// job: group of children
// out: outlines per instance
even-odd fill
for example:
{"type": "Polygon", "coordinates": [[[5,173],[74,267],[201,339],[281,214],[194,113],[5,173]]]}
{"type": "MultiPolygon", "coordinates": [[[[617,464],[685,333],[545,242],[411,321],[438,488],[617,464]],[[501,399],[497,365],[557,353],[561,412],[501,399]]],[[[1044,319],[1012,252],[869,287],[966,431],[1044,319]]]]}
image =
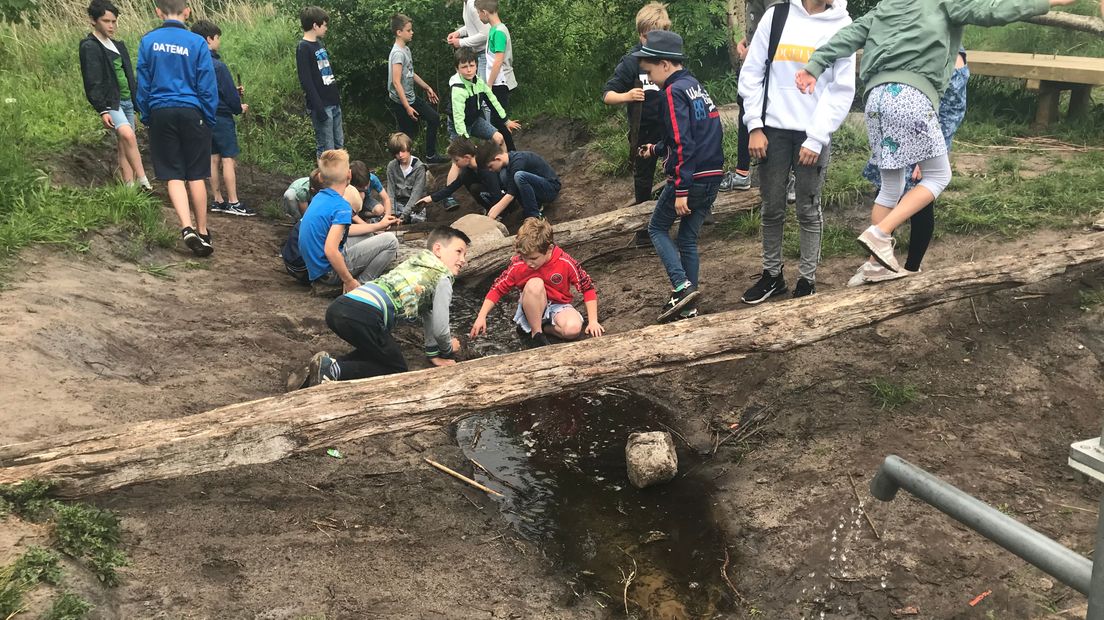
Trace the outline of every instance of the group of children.
{"type": "MultiPolygon", "coordinates": [[[[656,159],[661,158],[666,179],[645,232],[666,271],[672,290],[657,319],[662,322],[695,317],[700,296],[698,236],[719,192],[751,187],[751,157],[758,159],[762,206],[763,266],[761,277],[741,298],[751,305],[786,292],[781,251],[786,204],[796,204],[801,251],[793,297],[815,294],[823,216],[820,196],[830,159],[831,135],[846,118],[855,94],[855,51],[866,49],[857,72],[866,89],[866,122],[872,155],[865,175],[879,186],[868,228],[856,239],[870,255],[848,285],[878,282],[918,272],[934,226],[933,203],[951,179],[947,150],[965,108],[966,57],[960,43],[965,24],[994,25],[1022,19],[1075,0],[884,0],[865,16],[852,22],[844,0],[747,1],[747,38],[737,46],[745,61],[739,76],[740,113],[736,170],[725,172],[721,116],[703,85],[686,69],[682,38],[673,31],[664,5],[654,1],[637,12],[638,43],[622,59],[602,92],[605,104],[627,104],[636,202],[650,199],[656,159]],[[910,258],[902,269],[894,254],[893,230],[912,218],[910,258]]],[[[344,148],[339,94],[329,55],[322,43],[330,18],[320,7],[304,7],[300,16],[304,36],[296,51],[299,77],[316,134],[318,169],[292,183],[283,196],[284,209],[297,221],[282,252],[288,273],[299,281],[343,293],[327,308],[326,324],[354,349],[342,358],[319,352],[294,383],[313,384],[406,371],[407,365],[391,332],[397,320],[423,320],[427,358],[436,366],[454,364],[460,344],[448,328],[452,282],[467,261],[468,236],[449,225],[432,229],[425,250],[389,270],[400,245],[390,229],[398,223],[425,221],[427,205],[445,200],[445,211],[456,207],[452,194],[463,184],[489,217],[498,217],[516,201],[525,217],[515,241],[517,254],[491,287],[468,334],[473,339],[484,333],[490,309],[512,290],[521,294],[514,318],[520,338],[531,347],[548,344],[546,333],[565,340],[602,335],[594,284],[576,261],[554,243],[552,225],[543,218],[543,206],[558,198],[560,177],[539,154],[515,149],[512,133],[521,128],[505,111],[517,82],[512,65],[512,42],[494,0],[464,0],[464,25],[445,39],[455,48],[456,74],[450,78],[447,111],[449,169],[442,190],[427,194],[427,165],[446,162],[437,152],[438,93],[413,70],[413,21],[397,13],[390,22],[395,39],[388,61],[388,102],[400,131],[389,136],[386,186],[361,162],[351,162],[344,148]],[[422,121],[427,125],[423,159],[412,154],[422,121]],[[582,295],[587,317],[574,308],[571,287],[582,295]]],[[[248,110],[227,68],[218,58],[219,27],[201,19],[188,33],[186,0],[155,0],[164,24],[142,38],[135,78],[123,44],[112,39],[118,11],[108,0],[94,0],[88,9],[94,32],[79,46],[86,93],[105,125],[119,132],[118,160],[124,180],[148,187],[133,132],[135,107],[149,126],[155,173],[166,182],[187,245],[199,256],[212,253],[204,180],[211,176],[217,210],[249,216],[236,197],[233,161],[238,152],[233,116],[248,110]],[[222,202],[219,169],[228,201],[222,202]]]]}

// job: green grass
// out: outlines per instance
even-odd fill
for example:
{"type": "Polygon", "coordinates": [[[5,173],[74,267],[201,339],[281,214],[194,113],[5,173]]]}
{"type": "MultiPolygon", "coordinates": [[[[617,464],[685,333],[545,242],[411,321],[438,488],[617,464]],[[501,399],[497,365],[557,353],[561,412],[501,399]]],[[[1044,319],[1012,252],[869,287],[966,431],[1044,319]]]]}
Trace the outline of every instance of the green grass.
{"type": "MultiPolygon", "coordinates": [[[[856,232],[850,228],[826,219],[822,228],[821,249],[821,260],[845,256],[863,257],[863,253],[855,242],[856,232]]],[[[744,236],[753,239],[759,239],[762,221],[760,211],[756,210],[741,213],[731,219],[719,224],[722,234],[728,237],[744,236]]],[[[800,230],[793,210],[789,208],[783,230],[783,256],[790,259],[797,259],[800,255],[800,230]]]]}
{"type": "Polygon", "coordinates": [[[93,605],[72,592],[64,592],[55,598],[49,610],[42,616],[42,620],[81,620],[87,616],[89,612],[93,609],[93,605]]]}
{"type": "MultiPolygon", "coordinates": [[[[46,481],[23,481],[18,485],[0,485],[0,498],[9,512],[33,522],[47,521],[51,524],[52,545],[62,552],[74,558],[86,560],[89,567],[99,580],[109,586],[119,585],[119,576],[116,569],[128,565],[128,560],[120,549],[121,531],[118,518],[113,512],[82,503],[67,503],[49,498],[50,485],[46,481]]],[[[44,564],[40,561],[27,566],[39,566],[44,564]]]]}
{"type": "Polygon", "coordinates": [[[882,378],[875,378],[869,385],[872,397],[882,410],[893,410],[914,401],[920,396],[915,387],[906,383],[898,384],[882,378]]]}
{"type": "Polygon", "coordinates": [[[1104,183],[1104,152],[1088,152],[1054,165],[1043,174],[1028,178],[1022,174],[1020,160],[1009,157],[996,157],[990,165],[988,173],[971,179],[962,189],[945,192],[939,202],[939,226],[943,231],[964,234],[983,232],[998,232],[1009,236],[1040,228],[1074,228],[1082,226],[1085,218],[1104,210],[1104,195],[1098,190],[1104,183]]]}
{"type": "Polygon", "coordinates": [[[61,580],[61,570],[58,564],[59,560],[56,554],[38,547],[31,547],[11,564],[0,568],[0,618],[9,618],[21,612],[24,608],[23,597],[40,582],[58,584],[61,580]]]}
{"type": "MultiPolygon", "coordinates": [[[[1071,31],[1057,28],[1040,26],[1023,22],[1019,22],[1006,26],[989,28],[973,26],[966,27],[963,43],[967,49],[1082,56],[1097,57],[1104,57],[1104,39],[1088,33],[1071,31]]],[[[1079,0],[1071,7],[1057,7],[1057,10],[1085,15],[1100,16],[1100,3],[1096,0],[1079,0]]]]}
{"type": "Polygon", "coordinates": [[[1104,289],[1083,289],[1079,291],[1079,307],[1083,310],[1087,310],[1104,304],[1104,289]]]}

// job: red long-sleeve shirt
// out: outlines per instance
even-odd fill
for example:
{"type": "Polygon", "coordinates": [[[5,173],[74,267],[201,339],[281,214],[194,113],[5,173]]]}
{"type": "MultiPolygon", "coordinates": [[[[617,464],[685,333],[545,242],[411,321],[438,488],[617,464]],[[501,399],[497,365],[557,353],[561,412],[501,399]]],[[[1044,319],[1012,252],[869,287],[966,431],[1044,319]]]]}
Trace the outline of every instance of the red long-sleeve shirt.
{"type": "Polygon", "coordinates": [[[538,269],[534,270],[527,266],[520,255],[514,256],[509,267],[498,276],[485,298],[496,304],[505,295],[513,290],[520,290],[531,278],[539,278],[544,281],[549,303],[568,304],[573,302],[572,286],[583,295],[584,302],[598,299],[592,280],[575,259],[555,245],[549,260],[538,269]]]}

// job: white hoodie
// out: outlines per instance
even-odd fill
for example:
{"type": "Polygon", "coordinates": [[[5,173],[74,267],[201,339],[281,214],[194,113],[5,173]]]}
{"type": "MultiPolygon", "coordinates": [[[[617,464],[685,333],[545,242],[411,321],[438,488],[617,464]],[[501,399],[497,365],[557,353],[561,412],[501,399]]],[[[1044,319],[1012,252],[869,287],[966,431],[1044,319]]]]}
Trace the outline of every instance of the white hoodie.
{"type": "Polygon", "coordinates": [[[828,42],[837,31],[851,23],[844,0],[836,0],[823,12],[810,16],[801,0],[790,0],[790,9],[771,68],[766,118],[762,119],[763,101],[763,85],[772,21],[777,6],[769,8],[762,16],[739,75],[739,90],[744,106],[744,121],[749,131],[768,126],[772,128],[806,132],[807,138],[802,146],[819,154],[830,141],[830,135],[841,125],[850,109],[855,93],[855,55],[839,59],[822,74],[812,95],[803,94],[796,87],[795,76],[805,65],[816,48],[828,42]]]}
{"type": "Polygon", "coordinates": [[[475,0],[464,0],[463,15],[464,26],[459,29],[460,42],[461,46],[471,48],[478,53],[484,53],[490,25],[482,22],[479,18],[478,11],[475,7],[475,0]]]}

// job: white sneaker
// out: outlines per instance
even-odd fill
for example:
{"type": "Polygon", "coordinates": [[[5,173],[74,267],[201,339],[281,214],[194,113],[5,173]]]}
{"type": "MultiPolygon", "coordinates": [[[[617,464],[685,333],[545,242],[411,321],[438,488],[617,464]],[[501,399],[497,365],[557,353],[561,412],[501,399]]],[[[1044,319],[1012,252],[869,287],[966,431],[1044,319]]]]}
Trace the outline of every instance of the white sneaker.
{"type": "Polygon", "coordinates": [[[892,280],[901,278],[919,273],[922,270],[912,271],[903,268],[900,272],[892,272],[881,265],[877,263],[866,262],[861,265],[856,272],[847,283],[847,287],[857,287],[866,284],[870,284],[892,280]]]}
{"type": "Polygon", "coordinates": [[[894,255],[894,248],[897,242],[892,236],[888,239],[884,240],[880,238],[871,230],[873,226],[863,231],[863,232],[857,239],[858,243],[884,267],[893,272],[900,272],[901,268],[894,255]]]}

